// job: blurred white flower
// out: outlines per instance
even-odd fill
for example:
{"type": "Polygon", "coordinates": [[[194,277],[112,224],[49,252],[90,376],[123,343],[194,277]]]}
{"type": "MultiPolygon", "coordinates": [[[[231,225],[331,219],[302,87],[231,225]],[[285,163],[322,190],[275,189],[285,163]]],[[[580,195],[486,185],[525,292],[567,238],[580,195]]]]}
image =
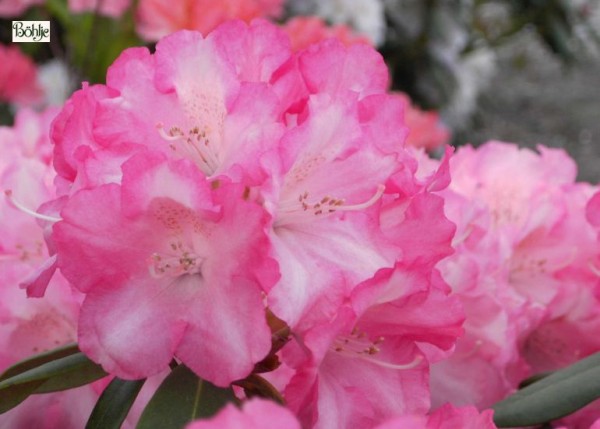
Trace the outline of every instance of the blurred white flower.
{"type": "Polygon", "coordinates": [[[453,96],[447,106],[441,112],[445,122],[456,128],[464,127],[474,111],[477,105],[478,96],[487,88],[491,81],[496,70],[496,54],[491,48],[483,47],[464,55],[460,61],[456,66],[458,70],[455,74],[457,81],[457,86],[453,96]]]}
{"type": "Polygon", "coordinates": [[[53,106],[61,106],[72,93],[75,88],[74,80],[66,64],[58,59],[54,59],[42,65],[38,69],[38,81],[44,91],[46,104],[53,106]]]}

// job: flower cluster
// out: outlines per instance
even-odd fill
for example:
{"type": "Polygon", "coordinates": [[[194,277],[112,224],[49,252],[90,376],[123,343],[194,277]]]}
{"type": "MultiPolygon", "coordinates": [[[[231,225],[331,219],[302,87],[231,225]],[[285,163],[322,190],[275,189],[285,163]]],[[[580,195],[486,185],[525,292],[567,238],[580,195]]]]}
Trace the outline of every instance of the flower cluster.
{"type": "Polygon", "coordinates": [[[448,355],[461,331],[462,311],[433,265],[450,253],[454,226],[444,215],[441,197],[433,192],[448,182],[446,168],[421,178],[416,176],[417,161],[403,146],[407,132],[403,120],[404,100],[387,92],[387,72],[381,57],[367,45],[345,46],[331,39],[293,54],[284,34],[271,24],[258,21],[249,26],[238,21],[224,24],[207,36],[185,30],[160,40],[154,54],[143,48],[126,50],[109,70],[106,85],[87,86],[75,93],[55,120],[52,132],[58,197],[40,209],[53,224],[47,229],[52,254],[37,278],[29,283],[28,293],[36,296],[44,293],[44,281],[56,267],[85,298],[79,315],[78,346],[108,372],[129,380],[163,372],[174,357],[203,378],[221,387],[248,376],[271,351],[271,330],[266,311],[285,323],[293,338],[277,353],[282,366],[271,375],[280,382],[288,405],[304,423],[320,427],[342,427],[352,421],[364,428],[396,414],[423,413],[429,409],[428,366],[448,355]],[[339,397],[342,391],[353,391],[352,399],[339,397]]]}
{"type": "MultiPolygon", "coordinates": [[[[418,111],[404,94],[389,92],[388,72],[383,59],[368,43],[339,27],[330,32],[321,21],[299,21],[282,28],[263,20],[233,20],[217,26],[222,10],[200,31],[180,30],[161,39],[153,52],[146,48],[127,48],[109,68],[105,84],[85,84],[59,109],[19,110],[14,127],[0,127],[0,183],[7,202],[0,206],[0,346],[0,371],[32,354],[76,341],[80,350],[120,383],[150,378],[123,426],[134,425],[161,380],[182,369],[243,404],[223,406],[209,419],[190,423],[187,429],[247,427],[414,429],[496,428],[490,407],[516,390],[525,378],[558,369],[599,351],[600,194],[595,186],[575,182],[576,166],[563,151],[541,147],[536,152],[500,142],[446,151],[438,161],[424,151],[443,147],[450,136],[435,114],[418,111]],[[296,34],[304,24],[313,29],[304,40],[296,34]],[[286,407],[253,396],[276,399],[286,407]]],[[[75,391],[41,396],[2,416],[0,427],[27,428],[45,421],[62,428],[82,427],[110,377],[75,391]],[[78,406],[61,407],[65,401],[77,401],[78,406]]],[[[280,13],[280,1],[229,3],[232,17],[280,13]]],[[[597,402],[557,423],[571,429],[600,426],[597,402]]],[[[141,1],[139,6],[167,7],[160,1],[141,1]]],[[[104,6],[120,8],[124,2],[105,2],[104,6]]],[[[71,2],[87,9],[94,2],[71,2]]]]}
{"type": "MultiPolygon", "coordinates": [[[[35,207],[53,196],[52,169],[50,165],[51,146],[48,136],[49,123],[58,111],[50,109],[39,115],[28,109],[21,109],[14,127],[0,127],[0,185],[4,189],[10,189],[13,204],[0,206],[1,230],[0,255],[0,339],[1,343],[0,370],[30,356],[74,341],[76,337],[77,318],[80,298],[72,293],[68,284],[60,275],[55,275],[45,300],[28,300],[18,284],[27,280],[31,274],[47,255],[42,232],[31,215],[18,208],[35,207]]],[[[0,428],[27,428],[47,424],[56,427],[74,428],[83,426],[98,395],[91,386],[84,387],[52,396],[40,396],[27,403],[25,407],[15,409],[3,416],[0,428]],[[70,409],[61,405],[67,402],[74,404],[70,409]]]]}
{"type": "MultiPolygon", "coordinates": [[[[539,154],[507,143],[490,142],[475,150],[470,147],[461,148],[450,160],[451,184],[444,194],[447,215],[458,227],[453,243],[457,253],[439,263],[443,276],[463,303],[466,312],[465,335],[458,342],[455,354],[432,368],[432,392],[435,403],[440,405],[448,401],[457,405],[474,404],[481,408],[489,407],[516,389],[521,381],[535,374],[559,369],[600,350],[600,342],[595,334],[600,326],[600,308],[596,295],[598,271],[592,263],[597,254],[596,231],[586,220],[586,204],[594,192],[592,185],[575,182],[576,169],[573,161],[561,150],[538,147],[539,154]]],[[[587,428],[597,417],[597,413],[586,422],[572,423],[572,428],[587,428]]]]}

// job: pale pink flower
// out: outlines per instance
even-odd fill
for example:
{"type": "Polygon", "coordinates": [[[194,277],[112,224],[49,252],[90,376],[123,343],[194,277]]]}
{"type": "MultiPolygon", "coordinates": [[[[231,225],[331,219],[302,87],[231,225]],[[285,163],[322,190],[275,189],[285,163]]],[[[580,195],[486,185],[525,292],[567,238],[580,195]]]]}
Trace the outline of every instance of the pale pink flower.
{"type": "MultiPolygon", "coordinates": [[[[49,109],[40,115],[26,109],[17,112],[15,127],[0,127],[0,150],[2,154],[0,165],[0,189],[11,191],[12,202],[4,198],[0,205],[0,373],[18,361],[75,341],[77,329],[77,320],[81,298],[73,293],[64,278],[58,274],[53,277],[51,289],[43,300],[27,298],[25,292],[18,285],[27,279],[48,256],[44,245],[43,230],[36,222],[34,210],[45,200],[53,196],[52,177],[49,154],[50,144],[47,136],[50,120],[58,111],[49,109]]],[[[3,415],[0,421],[0,428],[6,429],[51,428],[56,427],[75,429],[84,425],[98,395],[92,387],[86,386],[76,390],[54,394],[36,395],[26,400],[23,404],[3,415]]]]}
{"type": "Polygon", "coordinates": [[[0,64],[2,64],[2,68],[0,68],[0,102],[7,102],[19,105],[33,105],[41,102],[43,98],[43,94],[42,90],[37,82],[37,73],[35,65],[31,59],[22,53],[16,45],[8,46],[0,44],[0,64]]]}
{"type": "Polygon", "coordinates": [[[232,19],[240,19],[249,23],[252,19],[263,17],[277,17],[282,13],[283,0],[222,0],[217,2],[209,0],[184,0],[173,2],[166,0],[140,0],[136,14],[136,25],[138,33],[146,40],[154,41],[176,31],[184,29],[200,31],[204,35],[208,34],[220,24],[232,19]]]}
{"type": "Polygon", "coordinates": [[[68,5],[70,10],[75,13],[88,12],[96,12],[100,14],[114,18],[120,18],[131,5],[133,0],[69,0],[68,5]]]}
{"type": "Polygon", "coordinates": [[[35,217],[26,210],[34,211],[45,201],[54,196],[52,181],[54,173],[50,164],[51,145],[48,136],[49,123],[57,113],[57,109],[48,109],[40,115],[28,109],[22,109],[17,112],[14,127],[0,127],[0,190],[8,192],[19,207],[5,198],[0,205],[0,231],[2,238],[0,242],[0,261],[3,261],[3,270],[9,270],[12,274],[4,273],[4,277],[8,277],[17,285],[28,277],[48,256],[44,246],[43,230],[37,225],[35,217]]]}
{"type": "Polygon", "coordinates": [[[359,43],[371,44],[370,40],[365,36],[355,34],[351,28],[345,25],[341,24],[330,26],[321,18],[314,16],[296,16],[285,23],[282,27],[287,34],[289,35],[293,52],[304,49],[313,44],[329,38],[335,38],[339,40],[347,46],[352,44],[359,43]]]}
{"type": "Polygon", "coordinates": [[[255,398],[244,403],[241,410],[232,404],[229,404],[225,407],[216,415],[209,419],[196,421],[187,425],[185,429],[236,429],[240,428],[249,429],[300,429],[300,425],[292,413],[285,408],[271,401],[255,398]]]}
{"type": "Polygon", "coordinates": [[[561,151],[539,147],[540,154],[501,142],[491,142],[477,149],[464,147],[450,161],[453,180],[448,191],[444,192],[447,216],[459,225],[454,243],[457,253],[439,264],[442,273],[464,304],[467,317],[465,337],[459,340],[456,353],[446,361],[434,365],[432,372],[432,389],[435,405],[450,401],[456,405],[472,404],[485,408],[514,390],[522,379],[539,372],[558,369],[600,349],[600,343],[592,333],[599,328],[600,314],[595,292],[597,277],[590,262],[595,252],[595,234],[585,220],[585,205],[594,191],[590,185],[575,183],[575,163],[561,151]]]}

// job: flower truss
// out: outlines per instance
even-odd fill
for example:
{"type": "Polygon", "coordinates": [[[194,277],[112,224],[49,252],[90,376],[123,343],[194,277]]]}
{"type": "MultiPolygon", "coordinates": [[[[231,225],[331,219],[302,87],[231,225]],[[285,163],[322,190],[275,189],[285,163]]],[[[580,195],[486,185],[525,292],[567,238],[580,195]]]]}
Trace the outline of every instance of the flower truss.
{"type": "Polygon", "coordinates": [[[399,413],[424,412],[429,408],[428,365],[448,355],[461,331],[462,311],[433,265],[450,253],[454,226],[444,216],[441,197],[432,192],[448,181],[445,169],[417,179],[417,161],[404,147],[403,98],[387,94],[387,71],[379,54],[363,43],[346,47],[332,39],[293,53],[286,36],[273,25],[258,20],[250,25],[235,21],[223,25],[205,37],[195,32],[181,31],[159,41],[154,55],[144,48],[127,49],[109,70],[106,85],[84,86],[65,105],[52,126],[57,197],[41,207],[51,255],[27,288],[31,296],[43,295],[47,279],[56,268],[84,298],[78,321],[78,347],[108,372],[126,380],[162,373],[174,358],[219,387],[247,377],[272,350],[271,332],[266,310],[288,325],[292,339],[278,352],[282,367],[288,369],[289,382],[283,394],[304,421],[322,427],[354,420],[364,427],[399,413]],[[340,391],[355,392],[343,404],[338,401],[340,391]]]}
{"type": "MultiPolygon", "coordinates": [[[[4,370],[31,354],[73,342],[105,379],[81,388],[77,396],[80,406],[62,409],[72,391],[38,397],[0,417],[0,427],[31,427],[29,407],[39,408],[37,416],[65,428],[92,426],[114,388],[149,379],[123,425],[145,429],[157,402],[175,397],[174,409],[184,402],[170,389],[177,374],[192,374],[195,395],[211,389],[230,398],[203,415],[206,419],[189,423],[188,429],[248,427],[417,429],[496,428],[490,407],[516,390],[525,378],[564,367],[599,351],[598,236],[600,199],[594,186],[575,182],[575,165],[562,151],[540,147],[538,153],[501,142],[445,151],[441,160],[430,159],[424,150],[444,145],[449,136],[436,115],[413,110],[406,96],[389,92],[388,72],[382,57],[368,44],[339,28],[340,42],[317,21],[308,40],[294,39],[294,30],[263,21],[229,21],[216,27],[220,15],[201,32],[181,30],[159,40],[153,52],[146,48],[125,49],[108,70],[105,84],[85,84],[59,109],[40,114],[21,109],[14,126],[0,128],[0,181],[6,197],[0,228],[0,341],[7,352],[0,355],[0,369],[4,370]]],[[[555,423],[574,429],[600,424],[597,403],[555,423]]],[[[255,1],[242,11],[231,2],[231,10],[248,20],[257,15],[279,13],[280,1],[255,1]]],[[[0,376],[0,398],[22,378],[0,376]]],[[[168,4],[140,1],[158,8],[168,4]]]]}

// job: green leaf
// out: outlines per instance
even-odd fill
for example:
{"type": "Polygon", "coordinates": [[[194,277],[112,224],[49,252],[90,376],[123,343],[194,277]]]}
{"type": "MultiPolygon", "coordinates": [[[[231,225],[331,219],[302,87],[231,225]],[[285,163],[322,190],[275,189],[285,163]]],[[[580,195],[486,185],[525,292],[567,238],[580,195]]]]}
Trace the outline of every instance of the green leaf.
{"type": "Polygon", "coordinates": [[[140,380],[123,380],[118,378],[114,378],[104,391],[95,406],[86,425],[85,429],[120,429],[120,428],[144,383],[146,379],[140,380]]]}
{"type": "Polygon", "coordinates": [[[33,393],[46,393],[70,389],[90,383],[107,375],[100,366],[92,362],[83,353],[78,352],[42,364],[0,381],[0,413],[4,413],[17,405],[33,393]]]}
{"type": "Polygon", "coordinates": [[[136,429],[162,429],[167,428],[178,429],[182,428],[191,421],[199,418],[212,416],[226,404],[235,401],[235,397],[231,388],[226,389],[217,387],[195,375],[192,371],[183,365],[178,365],[163,382],[144,410],[136,429]]]}
{"type": "Polygon", "coordinates": [[[33,393],[43,382],[43,380],[36,380],[38,381],[33,381],[16,385],[6,391],[0,391],[0,414],[4,413],[17,406],[33,393]]]}
{"type": "Polygon", "coordinates": [[[33,356],[19,362],[5,370],[0,376],[0,381],[4,380],[39,366],[43,364],[60,358],[74,354],[79,352],[77,344],[73,343],[42,353],[33,356]]]}
{"type": "Polygon", "coordinates": [[[498,427],[510,427],[531,426],[545,423],[565,416],[583,407],[596,399],[600,398],[600,353],[597,353],[564,369],[557,371],[517,392],[494,406],[494,421],[498,427]]]}

